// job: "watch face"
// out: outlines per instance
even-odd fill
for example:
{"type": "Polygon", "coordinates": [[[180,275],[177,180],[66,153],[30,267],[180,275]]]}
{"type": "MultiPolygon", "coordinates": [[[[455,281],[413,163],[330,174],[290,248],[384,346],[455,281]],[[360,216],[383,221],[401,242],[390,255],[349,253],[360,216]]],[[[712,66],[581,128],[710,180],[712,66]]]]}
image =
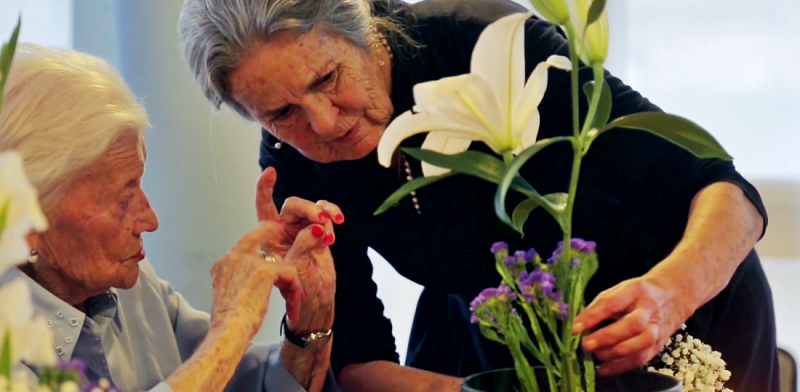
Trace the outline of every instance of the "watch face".
{"type": "Polygon", "coordinates": [[[332,335],[332,330],[329,330],[325,332],[318,332],[310,334],[308,337],[303,339],[309,346],[317,347],[325,344],[331,339],[332,335]]]}

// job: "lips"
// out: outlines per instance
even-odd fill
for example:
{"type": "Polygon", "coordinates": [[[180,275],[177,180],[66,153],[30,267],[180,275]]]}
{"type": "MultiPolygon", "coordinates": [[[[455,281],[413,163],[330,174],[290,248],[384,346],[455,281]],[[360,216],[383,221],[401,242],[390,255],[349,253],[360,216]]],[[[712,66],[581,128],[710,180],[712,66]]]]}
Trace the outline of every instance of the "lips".
{"type": "Polygon", "coordinates": [[[357,123],[344,135],[334,139],[334,142],[339,143],[348,143],[354,141],[359,136],[360,126],[359,122],[355,122],[357,123]]]}
{"type": "Polygon", "coordinates": [[[144,249],[142,248],[136,255],[132,257],[134,259],[138,261],[139,261],[143,260],[146,256],[146,253],[144,249]]]}

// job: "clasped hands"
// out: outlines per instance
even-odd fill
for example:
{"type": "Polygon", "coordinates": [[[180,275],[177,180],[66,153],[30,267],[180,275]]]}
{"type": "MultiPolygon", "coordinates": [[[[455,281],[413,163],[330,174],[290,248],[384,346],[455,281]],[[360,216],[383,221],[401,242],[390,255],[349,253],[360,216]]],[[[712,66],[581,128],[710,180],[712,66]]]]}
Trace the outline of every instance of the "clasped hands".
{"type": "Polygon", "coordinates": [[[260,328],[269,305],[269,299],[273,287],[277,287],[286,301],[287,323],[290,330],[302,336],[313,332],[331,329],[333,323],[336,274],[329,246],[335,242],[334,224],[343,224],[344,216],[338,206],[325,201],[315,203],[298,198],[288,198],[279,212],[273,200],[273,191],[277,178],[277,172],[272,168],[267,168],[257,181],[256,204],[259,227],[243,236],[228,254],[216,262],[211,271],[213,282],[212,324],[236,322],[252,338],[260,328]],[[269,254],[272,258],[262,257],[262,252],[269,254]]]}

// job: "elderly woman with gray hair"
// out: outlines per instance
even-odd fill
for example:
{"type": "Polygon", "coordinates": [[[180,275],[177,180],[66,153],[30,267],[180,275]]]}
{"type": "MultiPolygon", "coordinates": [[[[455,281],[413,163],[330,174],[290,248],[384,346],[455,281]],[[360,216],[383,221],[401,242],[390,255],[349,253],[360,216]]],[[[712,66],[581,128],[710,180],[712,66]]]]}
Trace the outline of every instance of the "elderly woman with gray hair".
{"type": "MultiPolygon", "coordinates": [[[[117,72],[103,60],[71,50],[52,50],[33,45],[20,45],[6,84],[5,104],[0,119],[0,150],[13,149],[21,154],[29,178],[38,192],[51,229],[28,237],[32,252],[27,262],[0,275],[0,284],[22,277],[31,285],[35,310],[49,319],[55,338],[55,352],[61,360],[83,359],[90,382],[105,378],[122,391],[265,391],[269,392],[334,391],[336,386],[328,376],[335,277],[329,246],[334,243],[332,220],[342,213],[334,204],[293,200],[279,213],[273,204],[259,202],[259,215],[265,220],[258,228],[244,235],[228,254],[218,260],[212,268],[213,300],[211,315],[195,310],[166,282],[158,278],[145,256],[142,233],[156,231],[159,222],[141,186],[147,153],[142,132],[148,127],[147,115],[117,72]],[[273,287],[278,287],[287,301],[288,323],[297,331],[313,338],[304,340],[289,333],[280,347],[251,345],[250,341],[261,326],[273,287]]],[[[259,181],[260,201],[275,181],[275,173],[267,171],[259,181]]]]}
{"type": "MultiPolygon", "coordinates": [[[[343,387],[356,391],[458,391],[460,377],[491,369],[513,367],[513,361],[504,346],[483,339],[476,325],[469,324],[469,303],[484,287],[494,287],[500,282],[488,252],[493,241],[515,238],[511,248],[547,250],[561,238],[560,228],[540,210],[526,221],[526,238],[521,238],[497,219],[492,208],[496,187],[465,175],[446,178],[447,193],[426,187],[380,216],[372,214],[394,190],[421,174],[420,163],[397,152],[394,167],[386,170],[378,164],[376,148],[389,121],[414,107],[413,85],[470,72],[470,58],[482,31],[497,19],[526,9],[508,0],[427,0],[411,4],[396,0],[186,0],[178,26],[184,58],[202,91],[215,107],[225,104],[263,127],[260,166],[277,170],[279,178],[273,195],[277,203],[293,196],[334,201],[348,214],[348,221],[337,229],[337,243],[333,250],[338,282],[332,367],[343,387]],[[404,276],[424,286],[412,328],[405,368],[399,366],[391,331],[373,282],[366,248],[373,247],[404,276]]],[[[690,333],[721,352],[734,376],[725,385],[735,391],[778,391],[778,368],[774,318],[770,290],[754,248],[766,226],[766,212],[757,191],[726,161],[700,159],[650,133],[619,129],[598,140],[584,160],[574,216],[574,235],[598,242],[601,267],[587,288],[587,299],[595,299],[575,320],[574,333],[590,332],[583,344],[601,362],[598,373],[609,376],[640,367],[653,358],[684,321],[690,333]]],[[[547,90],[540,104],[539,138],[572,135],[570,73],[549,71],[547,90]]],[[[544,194],[565,191],[571,168],[571,151],[566,144],[540,151],[520,173],[544,194]]],[[[526,74],[554,54],[568,55],[568,44],[558,28],[532,15],[524,24],[526,74]]],[[[609,73],[605,73],[613,98],[612,119],[633,113],[661,110],[609,73]]],[[[424,134],[405,140],[403,147],[421,147],[424,134]]],[[[579,73],[580,86],[593,79],[588,67],[579,73]]],[[[473,142],[469,148],[487,151],[486,146],[473,142]]]]}

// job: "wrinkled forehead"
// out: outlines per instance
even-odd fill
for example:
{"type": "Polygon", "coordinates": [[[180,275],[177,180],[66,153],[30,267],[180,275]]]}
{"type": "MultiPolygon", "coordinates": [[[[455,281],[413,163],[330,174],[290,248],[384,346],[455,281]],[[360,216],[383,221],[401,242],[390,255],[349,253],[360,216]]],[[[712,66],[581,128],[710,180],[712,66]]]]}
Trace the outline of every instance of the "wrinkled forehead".
{"type": "Polygon", "coordinates": [[[327,33],[321,28],[316,27],[307,33],[300,35],[288,32],[275,33],[269,40],[260,42],[243,56],[237,68],[229,74],[228,81],[235,99],[246,102],[255,99],[266,105],[279,105],[288,98],[302,93],[312,82],[330,69],[340,56],[342,45],[348,45],[345,39],[327,33]]]}

